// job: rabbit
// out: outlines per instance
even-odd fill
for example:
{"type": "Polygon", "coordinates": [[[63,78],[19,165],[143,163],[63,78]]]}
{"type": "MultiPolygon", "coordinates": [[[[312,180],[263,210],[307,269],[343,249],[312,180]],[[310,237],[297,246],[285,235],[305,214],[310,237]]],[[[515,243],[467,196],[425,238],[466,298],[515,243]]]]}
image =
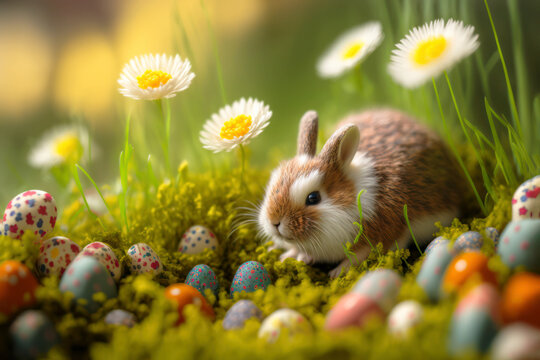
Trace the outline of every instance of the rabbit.
{"type": "MultiPolygon", "coordinates": [[[[442,140],[437,134],[400,111],[392,109],[375,109],[348,116],[338,125],[338,129],[324,145],[317,156],[318,116],[315,111],[307,111],[300,121],[296,157],[281,163],[271,174],[257,217],[260,232],[273,241],[275,247],[286,250],[279,259],[293,258],[308,263],[340,263],[328,275],[336,277],[350,268],[351,264],[343,246],[348,242],[352,243],[359,230],[354,221],[360,221],[356,198],[361,190],[365,190],[360,197],[364,233],[374,246],[381,241],[385,250],[391,249],[396,243],[400,248],[408,246],[410,232],[405,219],[403,209],[406,203],[412,230],[416,238],[425,241],[432,239],[438,221],[446,227],[459,215],[464,191],[462,173],[442,140]]],[[[371,248],[363,238],[351,247],[360,263],[368,256],[371,248]]]]}

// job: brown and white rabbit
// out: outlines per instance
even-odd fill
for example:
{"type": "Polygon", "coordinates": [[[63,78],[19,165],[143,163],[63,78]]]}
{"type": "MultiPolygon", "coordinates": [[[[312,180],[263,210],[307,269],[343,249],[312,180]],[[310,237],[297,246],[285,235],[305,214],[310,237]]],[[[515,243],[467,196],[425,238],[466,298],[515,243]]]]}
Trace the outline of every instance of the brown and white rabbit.
{"type": "MultiPolygon", "coordinates": [[[[402,210],[406,203],[413,232],[418,240],[429,240],[436,229],[435,222],[439,221],[446,226],[458,215],[463,191],[461,171],[439,136],[401,112],[389,109],[382,109],[353,114],[342,121],[338,129],[325,144],[320,153],[316,155],[318,120],[316,112],[308,111],[300,122],[296,157],[281,163],[271,176],[258,215],[258,222],[261,232],[273,241],[275,247],[288,250],[280,256],[282,260],[290,257],[307,263],[318,262],[342,262],[329,274],[334,277],[339,275],[342,270],[347,271],[351,264],[342,247],[348,241],[352,242],[359,230],[353,223],[359,219],[356,197],[361,190],[365,190],[361,197],[364,232],[373,245],[381,241],[385,249],[389,249],[397,243],[401,247],[407,247],[410,235],[402,210]]],[[[370,245],[361,239],[352,249],[360,261],[364,260],[370,252],[370,245]]]]}

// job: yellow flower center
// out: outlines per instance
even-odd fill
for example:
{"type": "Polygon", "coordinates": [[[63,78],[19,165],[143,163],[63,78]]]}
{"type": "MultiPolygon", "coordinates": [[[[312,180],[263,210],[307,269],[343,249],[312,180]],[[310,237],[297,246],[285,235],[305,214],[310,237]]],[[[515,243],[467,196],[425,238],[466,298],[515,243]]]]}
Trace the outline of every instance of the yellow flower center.
{"type": "Polygon", "coordinates": [[[352,44],[344,51],[342,56],[344,60],[348,60],[356,56],[360,51],[363,48],[364,44],[363,42],[357,42],[352,44]]]}
{"type": "Polygon", "coordinates": [[[447,43],[446,39],[442,36],[438,36],[423,41],[419,43],[416,49],[412,54],[412,58],[415,64],[420,65],[426,65],[439,58],[446,48],[447,47],[447,43]]]}
{"type": "Polygon", "coordinates": [[[54,145],[54,149],[56,153],[66,161],[73,162],[79,161],[82,156],[83,149],[81,144],[77,136],[73,134],[66,134],[57,140],[54,145]]]}
{"type": "Polygon", "coordinates": [[[225,122],[222,127],[220,132],[220,136],[222,139],[226,139],[230,140],[236,137],[240,137],[245,135],[249,130],[252,123],[252,119],[251,116],[247,116],[242,114],[225,122]]]}
{"type": "Polygon", "coordinates": [[[150,87],[152,88],[156,88],[165,84],[173,77],[169,74],[160,70],[146,70],[143,74],[137,77],[138,85],[141,89],[146,89],[150,87]]]}

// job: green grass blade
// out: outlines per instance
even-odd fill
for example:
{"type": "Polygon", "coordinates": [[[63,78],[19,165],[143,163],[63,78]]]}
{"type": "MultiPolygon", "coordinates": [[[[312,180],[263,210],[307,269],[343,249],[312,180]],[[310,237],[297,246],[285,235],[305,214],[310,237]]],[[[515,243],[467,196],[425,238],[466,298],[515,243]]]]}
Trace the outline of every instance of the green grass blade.
{"type": "Polygon", "coordinates": [[[71,167],[72,173],[73,178],[78,189],[83,199],[84,204],[87,210],[87,211],[92,218],[98,221],[98,222],[101,226],[103,230],[107,230],[104,224],[100,218],[92,211],[85,196],[81,181],[78,174],[77,166],[76,164],[71,167]]]}
{"type": "Polygon", "coordinates": [[[419,246],[419,245],[413,232],[410,223],[408,216],[407,207],[407,206],[405,203],[403,210],[405,220],[409,229],[409,231],[414,242],[417,248],[421,255],[423,255],[423,253],[419,246]]]}

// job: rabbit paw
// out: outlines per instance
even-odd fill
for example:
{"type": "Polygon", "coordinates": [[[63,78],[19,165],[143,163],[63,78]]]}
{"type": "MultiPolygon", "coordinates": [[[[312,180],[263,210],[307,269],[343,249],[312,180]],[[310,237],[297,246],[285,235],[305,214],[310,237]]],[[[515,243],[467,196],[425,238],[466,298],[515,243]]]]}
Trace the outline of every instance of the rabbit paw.
{"type": "Polygon", "coordinates": [[[280,256],[280,261],[284,261],[289,258],[292,258],[298,260],[296,261],[301,261],[307,264],[311,264],[313,262],[313,258],[310,256],[306,254],[299,252],[297,249],[293,248],[285,252],[280,256]]]}
{"type": "Polygon", "coordinates": [[[340,276],[342,272],[343,274],[347,273],[351,266],[351,264],[348,258],[346,258],[335,268],[329,272],[329,276],[332,278],[336,278],[340,276]]]}

